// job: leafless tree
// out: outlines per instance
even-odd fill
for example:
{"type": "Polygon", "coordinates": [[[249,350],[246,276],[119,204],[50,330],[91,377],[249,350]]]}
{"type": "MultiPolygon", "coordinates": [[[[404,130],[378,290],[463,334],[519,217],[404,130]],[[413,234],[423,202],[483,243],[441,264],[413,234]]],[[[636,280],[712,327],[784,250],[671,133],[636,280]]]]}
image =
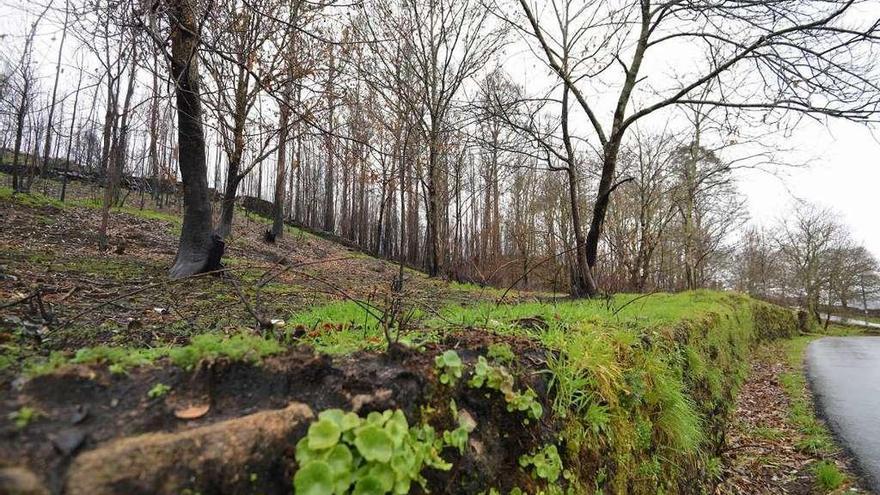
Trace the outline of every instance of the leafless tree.
{"type": "Polygon", "coordinates": [[[572,95],[589,122],[602,166],[587,238],[587,262],[595,267],[601,231],[615,184],[619,155],[626,136],[633,124],[673,106],[695,103],[741,111],[763,112],[766,120],[781,121],[799,115],[840,117],[860,121],[875,120],[880,99],[874,66],[868,55],[877,43],[879,22],[869,19],[856,22],[857,8],[863,1],[777,0],[758,2],[690,2],[641,0],[619,4],[602,0],[576,4],[570,0],[552,0],[541,9],[529,0],[518,0],[521,17],[506,16],[511,23],[533,40],[542,59],[572,95]],[[679,75],[672,84],[656,83],[643,72],[644,65],[664,60],[679,75]],[[603,119],[600,97],[587,92],[591,84],[605,85],[613,91],[615,101],[609,122],[603,119]],[[693,51],[694,45],[702,48],[698,56],[667,57],[671,50],[693,51]]]}

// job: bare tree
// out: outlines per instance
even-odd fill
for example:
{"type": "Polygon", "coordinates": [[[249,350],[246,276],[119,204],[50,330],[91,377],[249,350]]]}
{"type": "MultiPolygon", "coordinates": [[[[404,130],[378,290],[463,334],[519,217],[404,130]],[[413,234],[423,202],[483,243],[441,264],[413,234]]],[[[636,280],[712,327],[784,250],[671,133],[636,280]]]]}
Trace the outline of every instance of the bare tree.
{"type": "Polygon", "coordinates": [[[836,246],[844,232],[832,211],[809,204],[803,203],[796,207],[791,217],[781,222],[777,243],[779,255],[789,275],[790,286],[795,289],[800,297],[800,302],[810,315],[819,318],[820,298],[829,285],[828,273],[825,267],[828,260],[826,258],[836,246]]]}
{"type": "Polygon", "coordinates": [[[646,0],[619,5],[599,0],[576,5],[570,0],[548,1],[546,13],[527,0],[517,0],[525,21],[521,27],[517,18],[510,21],[534,40],[543,60],[573,96],[589,122],[602,164],[587,240],[587,261],[592,268],[596,263],[599,240],[616,177],[619,154],[628,130],[637,122],[671,106],[698,103],[732,110],[765,112],[766,118],[780,120],[793,113],[847,118],[862,121],[875,119],[880,101],[880,89],[876,84],[876,72],[868,56],[852,57],[854,52],[865,56],[877,42],[880,22],[851,23],[861,1],[775,0],[760,2],[657,2],[646,0]],[[673,49],[697,42],[704,48],[698,58],[681,57],[667,62],[680,76],[671,84],[654,83],[641,72],[644,63],[673,49]],[[603,122],[598,95],[593,97],[585,91],[589,84],[606,84],[616,95],[610,122],[603,122]],[[575,52],[578,58],[565,59],[575,52]]]}
{"type": "Polygon", "coordinates": [[[384,63],[387,75],[399,74],[394,68],[395,61],[403,65],[402,72],[415,78],[417,90],[401,94],[413,115],[418,116],[419,130],[427,147],[426,170],[423,184],[426,195],[426,219],[428,259],[428,273],[432,276],[440,275],[442,269],[441,218],[444,197],[443,158],[443,144],[454,125],[450,122],[456,97],[460,92],[464,83],[480,72],[505,43],[506,29],[492,25],[489,13],[481,3],[470,0],[405,0],[398,3],[377,0],[368,2],[368,27],[377,40],[403,40],[403,46],[399,47],[389,43],[379,47],[378,55],[384,63]],[[407,57],[396,57],[402,50],[407,57]]]}

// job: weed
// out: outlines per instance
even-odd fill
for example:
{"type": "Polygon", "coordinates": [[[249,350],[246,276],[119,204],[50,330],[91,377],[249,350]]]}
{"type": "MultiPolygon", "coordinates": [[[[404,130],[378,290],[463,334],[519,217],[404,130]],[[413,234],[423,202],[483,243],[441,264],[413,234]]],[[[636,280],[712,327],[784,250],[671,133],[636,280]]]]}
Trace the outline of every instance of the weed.
{"type": "Polygon", "coordinates": [[[519,463],[521,467],[533,466],[535,475],[539,478],[551,483],[557,481],[562,472],[563,468],[562,461],[559,455],[556,445],[550,444],[532,455],[524,455],[519,458],[519,463]]]}
{"type": "Polygon", "coordinates": [[[463,370],[463,365],[462,361],[458,355],[454,350],[448,350],[435,357],[435,366],[440,372],[439,379],[440,383],[447,385],[454,385],[461,378],[463,370]]]}
{"type": "Polygon", "coordinates": [[[511,347],[506,343],[494,343],[489,345],[486,357],[502,365],[509,365],[515,361],[515,355],[511,347]]]}
{"type": "Polygon", "coordinates": [[[523,391],[516,390],[513,376],[502,366],[494,366],[489,364],[485,357],[479,356],[468,384],[470,388],[479,388],[483,387],[501,392],[507,404],[507,408],[509,412],[517,411],[526,413],[526,417],[537,421],[543,414],[543,408],[537,399],[537,395],[530,387],[523,391]]]}
{"type": "Polygon", "coordinates": [[[845,475],[841,473],[837,466],[832,462],[826,461],[821,461],[814,466],[813,470],[817,487],[825,493],[835,490],[841,486],[846,479],[845,475]]]}
{"type": "Polygon", "coordinates": [[[428,467],[448,471],[452,466],[441,458],[439,453],[446,446],[445,435],[438,436],[432,427],[425,425],[411,427],[401,410],[372,412],[364,418],[336,409],[320,412],[317,420],[310,425],[307,435],[297,442],[295,456],[300,467],[293,477],[294,491],[299,494],[349,493],[352,488],[354,493],[409,493],[412,483],[417,482],[424,490],[426,481],[421,474],[423,468],[428,467]]]}

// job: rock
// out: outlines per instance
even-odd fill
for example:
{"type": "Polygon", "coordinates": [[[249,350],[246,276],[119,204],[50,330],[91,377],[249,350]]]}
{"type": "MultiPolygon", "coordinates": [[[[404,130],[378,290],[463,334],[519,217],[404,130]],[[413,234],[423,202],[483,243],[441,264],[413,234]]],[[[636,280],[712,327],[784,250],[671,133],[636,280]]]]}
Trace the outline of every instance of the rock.
{"type": "Polygon", "coordinates": [[[49,492],[40,480],[33,472],[21,467],[6,467],[0,469],[0,493],[11,495],[48,495],[49,492]]]}
{"type": "Polygon", "coordinates": [[[68,456],[72,454],[81,447],[85,440],[86,436],[84,431],[78,428],[67,428],[62,430],[51,438],[52,443],[58,452],[65,456],[68,456]]]}
{"type": "Polygon", "coordinates": [[[88,416],[90,412],[88,406],[77,405],[71,415],[70,420],[71,424],[78,424],[83,422],[88,416]]]}
{"type": "Polygon", "coordinates": [[[134,494],[178,494],[187,490],[191,492],[215,492],[217,487],[222,487],[224,493],[271,493],[289,491],[290,479],[282,459],[290,457],[297,439],[305,434],[308,423],[315,415],[306,404],[293,403],[284,409],[261,412],[192,429],[168,433],[153,433],[117,440],[81,454],[74,459],[68,471],[64,492],[71,495],[134,494]]]}

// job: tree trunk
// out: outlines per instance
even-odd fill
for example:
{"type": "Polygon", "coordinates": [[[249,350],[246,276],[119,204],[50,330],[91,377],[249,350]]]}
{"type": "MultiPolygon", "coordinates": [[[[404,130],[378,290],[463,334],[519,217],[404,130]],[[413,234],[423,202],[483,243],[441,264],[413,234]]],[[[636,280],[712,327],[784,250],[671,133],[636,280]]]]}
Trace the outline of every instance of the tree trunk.
{"type": "Polygon", "coordinates": [[[171,2],[170,22],[172,27],[172,77],[176,84],[176,95],[178,120],[179,164],[183,185],[184,215],[178,250],[174,263],[170,270],[170,278],[177,279],[199,273],[219,269],[224,247],[222,239],[212,233],[212,214],[207,179],[207,172],[198,67],[198,58],[194,55],[197,49],[197,17],[193,0],[176,0],[171,2]]]}
{"type": "Polygon", "coordinates": [[[57,96],[58,83],[61,70],[60,64],[67,32],[69,13],[69,0],[65,4],[65,17],[61,39],[56,64],[56,69],[48,115],[47,130],[44,146],[43,164],[41,171],[41,177],[45,178],[48,171],[52,136],[53,121],[57,96]]]}
{"type": "Polygon", "coordinates": [[[286,175],[287,147],[290,106],[290,94],[292,90],[289,83],[285,91],[284,100],[281,105],[280,111],[278,156],[276,166],[276,177],[274,197],[272,236],[277,239],[282,238],[284,230],[285,179],[286,175]]]}

